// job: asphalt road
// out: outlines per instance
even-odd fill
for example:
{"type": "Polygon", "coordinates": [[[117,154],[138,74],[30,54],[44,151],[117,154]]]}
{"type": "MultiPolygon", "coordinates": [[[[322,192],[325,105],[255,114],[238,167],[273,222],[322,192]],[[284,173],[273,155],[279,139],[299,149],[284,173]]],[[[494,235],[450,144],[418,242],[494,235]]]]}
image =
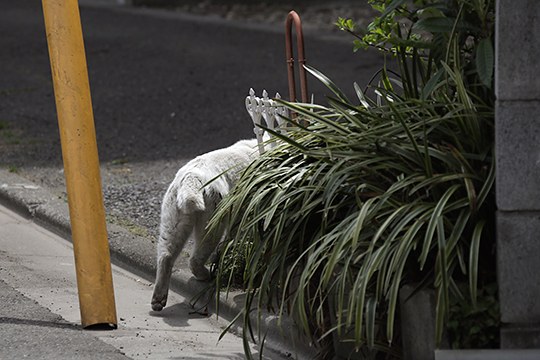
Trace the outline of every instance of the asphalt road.
{"type": "Polygon", "coordinates": [[[22,358],[37,359],[93,359],[97,353],[108,359],[129,359],[112,346],[100,341],[89,333],[84,332],[74,324],[68,323],[58,315],[34,301],[0,280],[0,301],[4,304],[0,308],[0,357],[6,359],[22,358]]]}
{"type": "MultiPolygon", "coordinates": [[[[240,138],[252,137],[252,126],[244,108],[244,99],[251,86],[260,94],[265,87],[272,96],[276,91],[287,97],[287,84],[282,27],[231,22],[185,15],[168,11],[106,7],[82,6],[81,12],[100,157],[101,161],[147,161],[188,157],[230,144],[240,138]]],[[[0,140],[0,164],[16,167],[59,163],[61,158],[49,63],[40,0],[2,1],[0,5],[0,125],[9,129],[10,135],[0,140]],[[18,142],[20,146],[6,146],[2,142],[18,142]],[[27,155],[21,158],[21,144],[27,155]]],[[[341,41],[319,39],[322,34],[311,35],[306,30],[306,56],[309,64],[323,71],[339,85],[351,92],[353,80],[364,85],[382,62],[376,53],[352,54],[351,39],[344,35],[341,41]]],[[[322,102],[327,91],[312,78],[309,85],[317,101],[322,102]]]]}

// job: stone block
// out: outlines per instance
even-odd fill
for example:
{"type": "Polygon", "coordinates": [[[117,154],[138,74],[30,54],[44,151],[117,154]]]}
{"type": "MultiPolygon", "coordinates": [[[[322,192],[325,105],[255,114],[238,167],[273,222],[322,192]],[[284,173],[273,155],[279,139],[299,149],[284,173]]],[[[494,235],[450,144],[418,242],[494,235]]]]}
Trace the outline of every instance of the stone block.
{"type": "Polygon", "coordinates": [[[535,359],[540,359],[540,327],[509,326],[501,327],[501,348],[512,349],[537,349],[539,356],[535,359]]]}
{"type": "Polygon", "coordinates": [[[497,205],[499,210],[509,211],[522,210],[540,210],[540,101],[513,101],[509,102],[497,101],[496,112],[496,125],[495,136],[497,164],[496,185],[497,205]]]}
{"type": "Polygon", "coordinates": [[[435,360],[518,360],[536,360],[540,359],[540,350],[530,350],[486,349],[479,350],[437,350],[435,354],[435,360]]]}
{"type": "Polygon", "coordinates": [[[497,40],[496,51],[495,87],[496,95],[499,100],[523,100],[540,99],[540,83],[537,78],[540,73],[540,43],[537,38],[540,31],[540,2],[536,0],[498,0],[496,14],[496,36],[497,40]]]}
{"type": "Polygon", "coordinates": [[[502,323],[523,324],[540,324],[540,283],[539,279],[540,269],[540,212],[499,212],[497,214],[497,253],[499,293],[501,313],[501,319],[502,323]]]}

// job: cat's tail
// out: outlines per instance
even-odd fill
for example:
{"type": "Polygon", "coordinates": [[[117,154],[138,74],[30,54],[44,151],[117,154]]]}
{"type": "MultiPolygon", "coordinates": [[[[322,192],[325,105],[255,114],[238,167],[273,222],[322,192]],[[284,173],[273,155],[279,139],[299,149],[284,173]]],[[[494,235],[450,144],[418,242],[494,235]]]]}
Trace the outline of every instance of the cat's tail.
{"type": "Polygon", "coordinates": [[[183,179],[177,191],[177,206],[185,213],[190,213],[198,211],[205,211],[206,207],[203,189],[204,184],[201,178],[196,174],[188,173],[183,179]]]}

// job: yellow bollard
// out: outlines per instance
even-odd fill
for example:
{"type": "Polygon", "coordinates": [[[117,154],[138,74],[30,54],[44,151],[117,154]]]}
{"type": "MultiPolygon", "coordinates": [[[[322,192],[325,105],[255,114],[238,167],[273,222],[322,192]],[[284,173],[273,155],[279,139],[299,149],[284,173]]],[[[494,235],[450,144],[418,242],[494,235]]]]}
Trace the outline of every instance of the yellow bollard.
{"type": "Polygon", "coordinates": [[[116,328],[117,323],[108,240],[102,194],[99,164],[91,99],[79,10],[77,0],[42,0],[56,103],[69,205],[82,326],[107,325],[116,328]]]}

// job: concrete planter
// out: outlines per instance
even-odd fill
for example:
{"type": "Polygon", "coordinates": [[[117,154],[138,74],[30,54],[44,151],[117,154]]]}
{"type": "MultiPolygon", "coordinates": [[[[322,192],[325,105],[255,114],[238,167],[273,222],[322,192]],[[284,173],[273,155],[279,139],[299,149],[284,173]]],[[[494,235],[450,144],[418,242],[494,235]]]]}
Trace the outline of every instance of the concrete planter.
{"type": "Polygon", "coordinates": [[[341,340],[335,333],[333,336],[334,349],[335,351],[335,356],[333,360],[367,360],[371,358],[364,355],[362,352],[356,352],[353,342],[346,342],[341,340]]]}
{"type": "MultiPolygon", "coordinates": [[[[399,307],[400,317],[396,326],[401,327],[401,332],[404,360],[435,360],[436,343],[435,338],[435,310],[436,300],[435,291],[427,289],[421,290],[413,295],[415,285],[404,285],[400,291],[400,302],[399,307]]],[[[366,360],[371,357],[361,352],[356,352],[353,343],[341,341],[335,333],[334,336],[334,347],[336,352],[336,356],[334,360],[348,359],[355,360],[366,360]]],[[[448,342],[443,339],[443,347],[448,347],[448,342]]],[[[335,319],[332,320],[335,325],[335,319]]]]}
{"type": "MultiPolygon", "coordinates": [[[[405,360],[435,360],[436,343],[435,334],[436,315],[435,311],[436,307],[436,295],[434,290],[424,289],[419,291],[413,295],[415,286],[411,285],[404,285],[400,291],[400,307],[403,354],[405,360]]],[[[448,343],[447,339],[443,339],[442,347],[448,347],[448,343]]]]}

